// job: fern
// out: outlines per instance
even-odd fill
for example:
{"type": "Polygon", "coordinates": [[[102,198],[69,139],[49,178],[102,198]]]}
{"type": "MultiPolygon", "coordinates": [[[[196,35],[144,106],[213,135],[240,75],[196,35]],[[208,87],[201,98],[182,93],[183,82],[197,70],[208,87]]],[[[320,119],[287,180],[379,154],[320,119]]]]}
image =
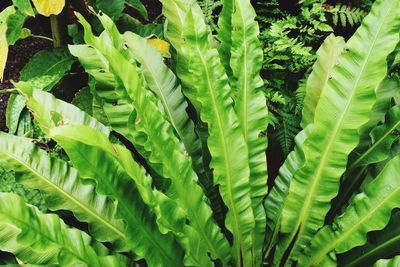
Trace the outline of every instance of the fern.
{"type": "Polygon", "coordinates": [[[328,6],[326,10],[332,15],[332,21],[333,25],[337,26],[340,25],[343,27],[348,27],[349,25],[353,27],[358,24],[360,24],[362,20],[367,14],[367,12],[360,8],[356,7],[350,7],[344,4],[343,4],[338,3],[340,4],[338,4],[334,6],[328,6]]]}
{"type": "Polygon", "coordinates": [[[294,142],[294,138],[300,130],[300,121],[298,116],[289,112],[282,112],[281,115],[280,122],[279,120],[280,125],[275,133],[275,138],[280,145],[282,149],[285,156],[286,157],[290,152],[293,148],[294,142]]]}

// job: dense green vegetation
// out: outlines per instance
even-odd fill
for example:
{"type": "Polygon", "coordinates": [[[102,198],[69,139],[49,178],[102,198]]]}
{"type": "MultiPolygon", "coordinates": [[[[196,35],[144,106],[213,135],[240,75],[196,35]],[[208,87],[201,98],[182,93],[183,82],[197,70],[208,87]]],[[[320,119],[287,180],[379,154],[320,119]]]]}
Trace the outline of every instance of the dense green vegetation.
{"type": "Polygon", "coordinates": [[[7,132],[0,132],[0,264],[10,265],[25,264],[52,266],[385,266],[396,266],[399,260],[400,156],[399,152],[400,110],[399,72],[400,2],[395,0],[366,1],[362,3],[335,3],[305,0],[291,7],[277,1],[223,0],[162,0],[154,6],[162,8],[161,14],[150,14],[139,0],[54,1],[16,0],[0,13],[0,68],[4,70],[9,47],[22,38],[51,38],[55,48],[38,52],[25,66],[11,88],[0,91],[11,95],[7,107],[7,132]],[[53,36],[34,36],[26,26],[26,21],[43,16],[51,17],[47,22],[53,36]],[[267,167],[280,170],[277,175],[267,167]],[[70,76],[80,77],[71,83],[70,76]]]}

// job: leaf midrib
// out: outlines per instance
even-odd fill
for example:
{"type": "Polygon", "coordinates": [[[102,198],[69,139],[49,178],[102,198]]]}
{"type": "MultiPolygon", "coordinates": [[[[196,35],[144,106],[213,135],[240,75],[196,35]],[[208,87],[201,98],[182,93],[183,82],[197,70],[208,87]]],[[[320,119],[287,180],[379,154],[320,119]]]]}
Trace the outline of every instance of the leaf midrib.
{"type": "MultiPolygon", "coordinates": [[[[79,201],[69,195],[69,194],[52,182],[46,179],[44,175],[42,175],[34,169],[32,168],[26,163],[18,158],[15,157],[14,158],[12,154],[5,153],[7,152],[2,152],[2,153],[7,155],[9,158],[13,159],[26,168],[32,173],[40,179],[49,185],[62,195],[63,195],[72,202],[78,206],[83,210],[101,222],[118,235],[121,239],[125,240],[126,238],[124,234],[117,228],[105,220],[98,214],[93,212],[79,201]]],[[[79,179],[79,177],[76,178],[79,179]]]]}
{"type": "MultiPolygon", "coordinates": [[[[301,212],[298,220],[294,229],[295,233],[299,227],[308,217],[310,213],[310,207],[312,203],[312,196],[314,196],[320,181],[322,173],[327,162],[327,158],[329,155],[333,145],[336,139],[342,124],[342,122],[346,116],[356,94],[356,88],[360,81],[365,68],[366,67],[372,52],[375,47],[379,34],[380,34],[385,21],[385,19],[382,19],[380,24],[372,43],[366,57],[365,61],[360,70],[360,74],[355,82],[350,95],[349,100],[346,105],[344,110],[336,124],[333,135],[327,146],[321,159],[315,176],[311,185],[309,193],[307,194],[304,207],[301,212]]],[[[298,233],[298,237],[295,242],[293,249],[290,254],[294,251],[296,244],[303,232],[306,227],[301,227],[298,233]]],[[[391,8],[388,8],[386,14],[390,12],[391,8]]],[[[386,18],[386,16],[383,17],[386,18]]]]}
{"type": "Polygon", "coordinates": [[[319,253],[315,255],[312,259],[317,259],[310,264],[313,266],[320,262],[323,259],[319,257],[324,257],[328,252],[332,250],[337,246],[339,245],[349,237],[353,232],[357,231],[360,225],[361,225],[367,220],[371,217],[374,216],[374,213],[387,203],[389,201],[390,201],[393,196],[400,195],[400,189],[398,186],[397,190],[395,190],[385,197],[384,197],[382,201],[366,214],[361,219],[359,218],[347,231],[343,232],[339,235],[335,235],[335,240],[327,245],[326,247],[321,250],[319,250],[319,253]]]}

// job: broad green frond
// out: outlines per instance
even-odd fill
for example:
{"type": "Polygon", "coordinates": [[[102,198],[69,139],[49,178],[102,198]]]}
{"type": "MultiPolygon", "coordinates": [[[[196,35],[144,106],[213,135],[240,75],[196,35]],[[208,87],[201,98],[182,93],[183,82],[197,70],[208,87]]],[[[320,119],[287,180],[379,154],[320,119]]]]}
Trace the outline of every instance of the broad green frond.
{"type": "Polygon", "coordinates": [[[314,115],[320,96],[328,81],[333,68],[337,62],[339,55],[342,53],[345,43],[344,39],[341,37],[337,37],[333,34],[330,34],[324,41],[316,53],[317,57],[317,61],[313,65],[312,71],[307,80],[306,89],[306,94],[304,99],[304,103],[302,113],[302,117],[301,126],[304,128],[309,124],[314,122],[314,115]]]}
{"type": "Polygon", "coordinates": [[[104,250],[97,251],[92,245],[94,245],[89,235],[79,230],[70,228],[56,215],[52,214],[42,214],[36,207],[25,204],[22,198],[10,193],[0,193],[0,246],[1,250],[11,252],[24,262],[35,264],[58,264],[62,266],[126,266],[126,260],[121,256],[108,256],[104,255],[104,250]]]}
{"type": "Polygon", "coordinates": [[[316,266],[321,262],[327,260],[327,254],[333,250],[337,253],[343,253],[357,246],[364,245],[367,240],[366,236],[368,232],[384,228],[388,222],[393,209],[400,207],[400,179],[393,179],[400,176],[400,156],[397,156],[388,163],[380,174],[364,188],[363,192],[355,196],[348,207],[344,210],[343,214],[337,217],[331,226],[329,225],[321,229],[311,242],[311,247],[305,251],[305,255],[300,258],[300,265],[309,266],[309,265],[316,266]]]}
{"type": "Polygon", "coordinates": [[[281,232],[285,233],[285,237],[278,247],[278,259],[285,253],[290,254],[290,260],[295,260],[304,247],[323,224],[325,216],[329,209],[331,200],[338,193],[340,178],[346,167],[349,153],[357,146],[359,138],[358,129],[368,121],[371,110],[375,102],[375,88],[385,77],[387,68],[386,57],[395,47],[399,40],[400,12],[400,1],[381,1],[375,2],[371,12],[366,18],[356,33],[347,43],[341,55],[321,96],[315,111],[314,124],[315,128],[303,146],[305,158],[305,165],[297,171],[291,184],[283,212],[281,232]],[[290,242],[294,246],[289,248],[290,242]]]}
{"type": "Polygon", "coordinates": [[[228,229],[232,232],[234,239],[233,255],[237,264],[243,263],[245,265],[251,264],[252,234],[255,225],[250,196],[250,171],[248,165],[248,149],[237,117],[233,108],[233,102],[231,98],[231,90],[225,70],[220,60],[218,52],[214,45],[214,40],[206,24],[201,9],[195,1],[186,0],[176,0],[172,1],[162,1],[164,14],[168,21],[166,36],[177,51],[177,73],[183,84],[183,92],[193,104],[200,115],[201,120],[208,125],[208,135],[207,143],[212,157],[210,165],[214,172],[214,183],[220,185],[220,191],[223,199],[228,208],[225,222],[228,229]]]}
{"type": "Polygon", "coordinates": [[[76,171],[65,162],[56,158],[52,158],[34,144],[31,139],[14,136],[0,132],[0,163],[4,168],[14,171],[17,182],[21,183],[33,189],[39,189],[42,193],[46,201],[48,208],[52,210],[69,210],[73,212],[77,219],[88,223],[91,234],[100,242],[113,242],[115,250],[126,250],[125,244],[126,238],[124,233],[125,225],[123,221],[115,219],[116,204],[108,198],[96,194],[95,189],[92,185],[82,183],[76,171]]]}

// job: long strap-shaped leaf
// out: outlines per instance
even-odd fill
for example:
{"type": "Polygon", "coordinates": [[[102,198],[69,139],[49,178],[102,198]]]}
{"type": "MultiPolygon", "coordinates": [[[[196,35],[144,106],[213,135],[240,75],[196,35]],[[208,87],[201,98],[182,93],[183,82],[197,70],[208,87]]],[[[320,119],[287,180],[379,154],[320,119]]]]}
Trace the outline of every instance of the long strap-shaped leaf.
{"type": "MultiPolygon", "coordinates": [[[[213,258],[219,258],[226,262],[228,256],[228,244],[211,218],[211,210],[204,200],[201,188],[196,182],[197,178],[192,166],[190,158],[185,155],[178,140],[173,133],[171,127],[155,104],[153,95],[142,86],[142,77],[138,74],[136,65],[129,62],[122,53],[93,36],[87,23],[82,20],[85,30],[85,40],[103,54],[110,64],[110,70],[115,76],[128,95],[127,102],[131,101],[134,106],[135,110],[126,122],[127,126],[123,131],[130,140],[141,148],[141,152],[158,172],[166,178],[172,179],[172,183],[166,194],[179,202],[185,210],[192,225],[196,230],[193,234],[192,242],[186,244],[193,254],[189,254],[194,262],[187,264],[211,264],[206,252],[210,252],[213,258]],[[191,194],[186,194],[189,189],[191,194]],[[196,239],[197,234],[201,237],[196,239]],[[206,242],[197,242],[201,240],[206,242]]],[[[117,40],[121,37],[109,19],[103,15],[99,17],[107,31],[103,35],[107,34],[112,40],[117,40]]],[[[124,45],[129,47],[128,43],[124,45]]]]}
{"type": "Polygon", "coordinates": [[[103,252],[95,250],[91,245],[93,245],[91,238],[86,233],[76,229],[69,228],[57,215],[41,213],[36,207],[28,205],[19,196],[8,193],[0,193],[0,247],[3,251],[7,251],[13,253],[24,262],[35,264],[59,264],[63,266],[126,266],[126,261],[123,257],[101,256],[103,252]]]}
{"type": "Polygon", "coordinates": [[[303,152],[301,148],[313,129],[314,117],[315,110],[321,94],[326,85],[331,71],[339,55],[343,49],[344,41],[341,37],[336,37],[332,34],[326,38],[317,52],[317,60],[313,66],[313,70],[307,81],[306,90],[306,94],[304,102],[302,124],[304,130],[297,135],[295,139],[296,145],[294,150],[289,155],[284,164],[279,170],[279,174],[275,181],[275,185],[267,197],[265,202],[265,206],[267,211],[267,240],[268,244],[265,257],[269,257],[269,253],[276,242],[280,226],[282,211],[285,199],[288,193],[290,183],[295,173],[304,165],[305,161],[303,152]]]}
{"type": "Polygon", "coordinates": [[[278,249],[281,256],[285,250],[295,259],[298,252],[308,243],[319,227],[323,226],[324,218],[329,208],[331,199],[338,193],[339,180],[345,169],[348,155],[356,146],[358,142],[358,128],[368,121],[369,114],[375,101],[375,88],[385,76],[386,70],[386,57],[393,50],[399,39],[400,9],[400,2],[392,0],[376,1],[371,11],[355,34],[348,42],[345,48],[345,52],[339,57],[338,63],[335,67],[317,106],[315,114],[315,129],[303,146],[306,161],[305,165],[295,174],[283,212],[282,231],[288,235],[278,249]],[[292,249],[287,250],[291,242],[293,242],[292,249]]]}
{"type": "Polygon", "coordinates": [[[400,265],[400,256],[396,256],[396,257],[389,259],[382,259],[376,262],[373,266],[374,267],[396,267],[400,265]]]}
{"type": "Polygon", "coordinates": [[[207,196],[210,200],[215,215],[218,219],[223,208],[218,191],[214,188],[212,178],[212,173],[204,159],[203,155],[209,151],[203,151],[201,143],[195,132],[193,123],[189,117],[186,110],[188,106],[187,102],[182,92],[182,88],[175,75],[164,63],[163,57],[156,51],[154,47],[148,43],[147,39],[139,36],[131,32],[126,32],[122,37],[124,41],[128,44],[128,49],[139,63],[148,86],[158,97],[163,105],[168,121],[172,124],[178,135],[184,144],[186,149],[191,157],[193,162],[193,167],[197,174],[207,196]]]}
{"type": "Polygon", "coordinates": [[[204,21],[204,17],[199,6],[193,1],[173,0],[175,1],[163,1],[163,13],[168,19],[167,37],[178,52],[178,75],[184,85],[184,93],[194,105],[199,113],[202,120],[207,123],[209,136],[207,142],[212,157],[211,166],[214,171],[214,184],[219,184],[222,197],[229,210],[226,219],[227,228],[234,234],[234,250],[233,254],[238,264],[251,265],[251,252],[252,240],[251,233],[254,228],[254,217],[251,205],[249,180],[248,152],[245,140],[237,117],[233,108],[227,76],[219,58],[218,52],[214,47],[210,32],[204,21]]]}
{"type": "Polygon", "coordinates": [[[95,188],[91,185],[84,185],[77,174],[76,170],[69,166],[66,162],[50,157],[43,151],[33,144],[30,139],[10,135],[0,132],[0,164],[5,168],[15,172],[17,182],[24,184],[31,188],[40,190],[44,196],[48,207],[52,210],[71,210],[79,220],[89,223],[90,232],[98,241],[105,242],[113,242],[115,250],[126,250],[125,244],[126,238],[124,231],[125,225],[122,221],[115,218],[116,206],[114,202],[104,196],[96,195],[95,188]]]}
{"type": "Polygon", "coordinates": [[[115,159],[109,159],[107,154],[94,149],[74,138],[80,134],[73,131],[75,129],[81,129],[83,134],[88,135],[81,138],[93,138],[93,141],[101,142],[101,139],[96,139],[96,136],[90,135],[92,132],[86,130],[81,126],[62,126],[50,130],[50,136],[66,151],[81,177],[88,179],[95,179],[97,185],[97,189],[100,193],[112,196],[118,201],[118,218],[123,219],[127,222],[127,229],[126,234],[131,246],[132,251],[144,258],[149,265],[153,266],[181,266],[182,254],[177,244],[175,244],[171,235],[162,235],[155,224],[155,219],[150,212],[140,197],[134,183],[118,163],[117,165],[115,159]]]}
{"type": "Polygon", "coordinates": [[[397,212],[393,214],[388,224],[384,229],[380,231],[376,231],[368,234],[368,243],[363,246],[356,247],[344,254],[338,255],[338,265],[343,266],[353,267],[360,266],[366,266],[380,259],[386,258],[399,253],[400,251],[400,212],[397,212]]]}
{"type": "Polygon", "coordinates": [[[385,122],[381,125],[376,126],[370,133],[370,142],[369,147],[364,147],[359,146],[350,156],[352,160],[343,176],[344,181],[343,181],[338,195],[333,204],[327,221],[332,221],[333,218],[348,200],[357,187],[362,181],[364,177],[363,173],[369,165],[374,163],[383,162],[391,157],[391,150],[395,142],[399,140],[399,136],[396,132],[400,130],[400,106],[397,105],[389,110],[386,116],[385,122]]]}
{"type": "Polygon", "coordinates": [[[372,109],[371,114],[369,121],[360,128],[360,142],[356,150],[362,150],[369,145],[370,139],[370,132],[379,122],[383,120],[385,115],[391,107],[393,98],[399,92],[400,84],[400,78],[395,76],[391,77],[387,76],[377,87],[375,91],[377,100],[372,109]]]}
{"type": "Polygon", "coordinates": [[[126,32],[122,37],[125,43],[129,44],[128,50],[139,63],[148,86],[159,98],[164,108],[168,120],[172,125],[185,146],[194,163],[197,173],[205,175],[202,157],[201,145],[199,140],[195,133],[194,126],[186,111],[188,105],[182,91],[181,85],[173,72],[164,64],[164,60],[160,53],[158,53],[154,46],[148,43],[147,39],[135,34],[131,32],[126,32]]]}
{"type": "Polygon", "coordinates": [[[280,229],[280,223],[285,199],[288,193],[290,184],[296,171],[304,165],[304,155],[301,148],[313,129],[313,125],[311,123],[295,137],[295,148],[288,156],[284,163],[279,170],[279,174],[275,181],[274,186],[268,195],[265,201],[266,217],[267,221],[266,225],[267,227],[266,238],[267,244],[265,257],[268,257],[270,252],[277,241],[278,234],[280,229]]]}
{"type": "Polygon", "coordinates": [[[366,236],[368,232],[381,229],[388,223],[392,209],[400,207],[400,179],[394,179],[400,176],[400,156],[397,156],[389,162],[378,176],[366,186],[363,192],[355,196],[348,208],[346,208],[342,215],[335,220],[332,226],[326,226],[313,238],[311,247],[307,250],[305,256],[301,257],[299,262],[301,266],[315,266],[319,263],[325,260],[329,260],[327,254],[334,249],[336,253],[343,253],[357,246],[365,244],[367,240],[366,236]]]}
{"type": "Polygon", "coordinates": [[[49,129],[60,124],[69,124],[86,125],[103,133],[108,136],[111,130],[92,117],[73,105],[57,99],[51,94],[38,89],[34,89],[31,85],[25,82],[19,82],[14,85],[23,93],[27,100],[27,106],[38,120],[42,129],[46,134],[49,129]],[[60,113],[62,118],[57,118],[60,113]]]}
{"type": "Polygon", "coordinates": [[[333,33],[326,38],[321,46],[316,53],[317,59],[312,68],[312,71],[307,80],[306,89],[306,94],[304,100],[304,104],[302,112],[302,118],[301,125],[303,129],[309,124],[314,122],[314,114],[323,89],[326,85],[329,79],[332,70],[334,66],[337,62],[339,55],[342,53],[345,43],[344,39],[341,37],[336,37],[333,33]]]}
{"type": "Polygon", "coordinates": [[[263,51],[258,37],[259,33],[259,29],[258,24],[255,20],[256,14],[249,0],[232,0],[233,9],[231,16],[232,20],[231,43],[231,52],[230,65],[233,72],[233,76],[231,80],[235,104],[234,108],[239,120],[244,137],[247,144],[250,170],[250,193],[255,221],[255,228],[253,232],[252,250],[253,258],[253,266],[258,266],[261,262],[261,254],[263,245],[266,222],[265,212],[262,206],[262,201],[267,193],[267,170],[266,159],[267,137],[260,134],[265,130],[268,124],[268,114],[265,97],[260,89],[263,84],[260,74],[263,60],[263,51]]]}
{"type": "Polygon", "coordinates": [[[172,231],[183,246],[187,243],[197,244],[200,240],[189,240],[189,238],[195,238],[193,227],[185,225],[186,215],[176,202],[172,200],[162,193],[152,189],[152,181],[150,177],[146,176],[141,168],[133,159],[129,150],[122,146],[113,144],[102,134],[88,127],[82,126],[62,126],[51,130],[51,135],[61,146],[65,147],[68,154],[73,162],[79,162],[80,155],[95,155],[102,159],[103,164],[119,166],[124,175],[134,180],[137,188],[143,200],[152,210],[156,214],[159,227],[164,234],[170,231],[172,231]],[[74,147],[68,145],[68,143],[75,143],[74,147]]]}
{"type": "MultiPolygon", "coordinates": [[[[86,171],[80,176],[85,179],[94,179],[97,183],[96,192],[103,195],[110,195],[118,201],[115,219],[119,219],[126,220],[128,227],[124,232],[127,240],[127,244],[137,255],[145,258],[149,264],[157,266],[169,265],[172,266],[179,265],[180,254],[181,252],[178,247],[173,241],[172,237],[164,236],[159,233],[153,218],[149,218],[149,212],[144,204],[136,197],[137,193],[135,186],[130,177],[124,177],[119,170],[120,179],[101,175],[95,175],[98,167],[102,165],[101,162],[93,165],[93,161],[84,161],[88,157],[81,157],[87,167],[82,167],[78,170],[81,175],[82,169],[86,171]],[[132,204],[136,204],[136,208],[132,210],[132,204]],[[174,247],[177,252],[173,252],[174,247]]],[[[86,125],[96,130],[107,129],[103,134],[108,134],[108,129],[97,121],[78,109],[72,105],[56,99],[48,93],[37,90],[25,90],[24,84],[20,83],[16,85],[27,95],[27,105],[31,110],[39,124],[47,133],[56,126],[65,124],[74,125],[86,125]],[[57,122],[53,117],[57,114],[57,122]],[[31,96],[41,96],[36,98],[31,96]],[[47,121],[50,117],[51,121],[47,121]]],[[[105,173],[107,170],[107,166],[103,166],[105,173]]],[[[93,155],[93,159],[96,159],[96,155],[93,155]]],[[[109,174],[115,173],[110,170],[109,174]]]]}

